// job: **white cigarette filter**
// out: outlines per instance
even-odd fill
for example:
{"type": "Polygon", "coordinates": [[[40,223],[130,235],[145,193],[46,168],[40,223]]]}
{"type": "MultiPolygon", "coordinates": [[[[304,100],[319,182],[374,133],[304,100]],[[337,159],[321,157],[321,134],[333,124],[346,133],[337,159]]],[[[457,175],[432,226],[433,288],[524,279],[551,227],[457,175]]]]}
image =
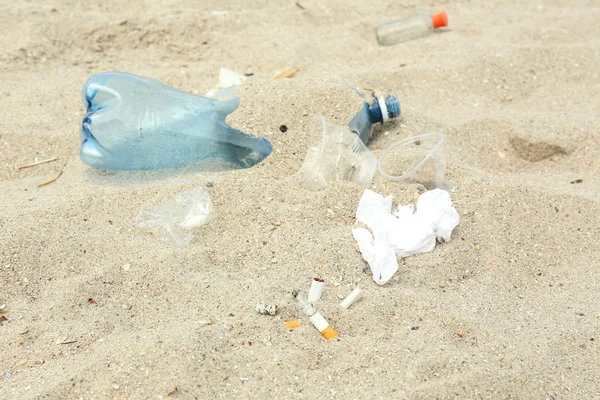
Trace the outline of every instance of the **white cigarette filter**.
{"type": "Polygon", "coordinates": [[[340,306],[346,309],[347,309],[353,304],[357,301],[361,293],[361,289],[358,287],[356,287],[340,304],[340,306]]]}
{"type": "Polygon", "coordinates": [[[314,303],[321,299],[325,284],[324,280],[318,278],[314,278],[311,285],[308,295],[307,301],[311,303],[314,303]]]}

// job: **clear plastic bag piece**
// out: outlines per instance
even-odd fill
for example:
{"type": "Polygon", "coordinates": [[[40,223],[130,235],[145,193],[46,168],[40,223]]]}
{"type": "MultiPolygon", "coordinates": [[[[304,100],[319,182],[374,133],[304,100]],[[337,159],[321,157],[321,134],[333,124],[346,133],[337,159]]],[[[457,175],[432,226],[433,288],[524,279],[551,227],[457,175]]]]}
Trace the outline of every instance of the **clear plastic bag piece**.
{"type": "Polygon", "coordinates": [[[143,211],[135,224],[143,230],[149,231],[163,240],[171,239],[180,246],[189,243],[193,237],[193,229],[210,222],[215,216],[212,202],[208,192],[202,187],[188,190],[177,194],[173,200],[157,208],[150,211],[143,211]]]}

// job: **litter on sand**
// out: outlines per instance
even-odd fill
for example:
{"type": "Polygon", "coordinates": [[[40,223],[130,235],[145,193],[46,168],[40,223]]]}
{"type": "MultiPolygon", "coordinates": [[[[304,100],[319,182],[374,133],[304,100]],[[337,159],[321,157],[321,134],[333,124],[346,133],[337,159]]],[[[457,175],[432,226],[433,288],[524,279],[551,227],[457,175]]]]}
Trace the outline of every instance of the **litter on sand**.
{"type": "Polygon", "coordinates": [[[224,68],[220,68],[219,75],[219,80],[217,85],[206,93],[206,97],[213,97],[217,96],[219,92],[223,89],[234,86],[244,84],[248,79],[243,75],[228,69],[224,68]]]}
{"type": "Polygon", "coordinates": [[[364,186],[368,185],[373,178],[377,164],[377,158],[366,146],[371,139],[375,125],[385,123],[399,116],[401,111],[398,97],[395,93],[377,98],[373,93],[373,99],[371,103],[365,101],[360,109],[349,122],[348,126],[339,126],[328,122],[321,116],[317,118],[310,136],[305,160],[299,172],[299,181],[306,189],[317,190],[324,188],[328,183],[338,181],[352,181],[364,186]]]}
{"type": "Polygon", "coordinates": [[[298,306],[303,313],[308,316],[311,322],[315,327],[327,340],[331,340],[339,337],[336,331],[330,326],[328,322],[321,314],[311,303],[305,300],[299,293],[296,298],[298,302],[298,306]]]}
{"type": "Polygon", "coordinates": [[[326,121],[323,117],[319,117],[316,121],[311,135],[309,139],[308,148],[304,162],[299,172],[299,182],[306,188],[312,190],[318,190],[326,187],[328,183],[342,180],[355,182],[363,186],[368,185],[373,178],[377,164],[377,159],[361,140],[359,136],[352,132],[349,127],[335,125],[326,121]]]}
{"type": "Polygon", "coordinates": [[[278,306],[274,304],[273,304],[260,303],[256,305],[255,309],[257,313],[264,315],[269,315],[274,316],[277,314],[278,310],[278,306]]]}
{"type": "Polygon", "coordinates": [[[163,239],[171,239],[180,246],[189,243],[193,237],[193,229],[205,224],[214,219],[215,215],[212,202],[209,194],[204,187],[199,187],[182,192],[176,195],[174,199],[156,209],[149,211],[143,211],[136,224],[140,228],[151,232],[163,239]]]}
{"type": "Polygon", "coordinates": [[[433,250],[437,241],[446,242],[450,240],[452,231],[459,223],[460,219],[459,214],[453,206],[449,193],[440,189],[435,189],[424,193],[418,198],[416,213],[412,205],[401,205],[392,213],[392,195],[385,197],[366,188],[359,203],[356,215],[356,221],[365,224],[370,230],[363,228],[353,229],[352,233],[358,244],[363,257],[370,266],[374,281],[381,286],[390,280],[398,269],[397,257],[405,257],[425,253],[433,250]]]}
{"type": "MultiPolygon", "coordinates": [[[[225,122],[226,118],[240,106],[240,98],[233,95],[234,89],[223,89],[223,95],[216,99],[184,92],[149,78],[121,72],[105,72],[91,75],[82,90],[82,99],[87,111],[81,122],[80,138],[81,142],[80,157],[83,162],[92,167],[107,170],[144,170],[181,167],[193,164],[206,170],[228,170],[252,167],[261,162],[272,152],[272,145],[267,139],[253,136],[232,127],[225,122]]],[[[221,72],[221,78],[229,77],[230,72],[221,72]]],[[[225,84],[236,83],[234,78],[225,84]]]]}
{"type": "Polygon", "coordinates": [[[319,278],[314,278],[311,284],[311,286],[308,295],[307,301],[311,303],[317,302],[321,297],[324,289],[325,283],[325,281],[319,278]]]}
{"type": "Polygon", "coordinates": [[[380,45],[394,45],[406,41],[429,35],[437,29],[448,26],[448,18],[446,12],[441,12],[432,16],[422,13],[411,16],[395,21],[380,25],[376,29],[376,33],[377,39],[380,45]]]}
{"type": "Polygon", "coordinates": [[[289,329],[294,329],[299,327],[299,321],[297,320],[289,320],[291,321],[286,321],[284,324],[285,327],[289,329]]]}
{"type": "Polygon", "coordinates": [[[340,303],[341,308],[347,309],[359,299],[361,292],[361,288],[357,287],[340,303]]]}

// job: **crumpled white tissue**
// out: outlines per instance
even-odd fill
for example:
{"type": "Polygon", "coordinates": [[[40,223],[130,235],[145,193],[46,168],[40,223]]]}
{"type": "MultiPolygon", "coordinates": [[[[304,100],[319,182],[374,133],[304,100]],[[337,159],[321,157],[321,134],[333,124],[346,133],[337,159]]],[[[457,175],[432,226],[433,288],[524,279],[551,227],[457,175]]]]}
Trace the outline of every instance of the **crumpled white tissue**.
{"type": "Polygon", "coordinates": [[[446,242],[450,240],[452,231],[460,222],[460,218],[452,203],[449,193],[440,189],[429,191],[421,195],[417,202],[417,209],[415,213],[412,205],[400,205],[392,214],[392,195],[385,197],[366,188],[359,203],[356,215],[357,222],[361,222],[368,226],[371,232],[364,228],[353,229],[352,233],[365,260],[370,266],[375,281],[381,286],[391,279],[398,269],[397,257],[405,257],[425,253],[433,250],[437,240],[446,242]]]}

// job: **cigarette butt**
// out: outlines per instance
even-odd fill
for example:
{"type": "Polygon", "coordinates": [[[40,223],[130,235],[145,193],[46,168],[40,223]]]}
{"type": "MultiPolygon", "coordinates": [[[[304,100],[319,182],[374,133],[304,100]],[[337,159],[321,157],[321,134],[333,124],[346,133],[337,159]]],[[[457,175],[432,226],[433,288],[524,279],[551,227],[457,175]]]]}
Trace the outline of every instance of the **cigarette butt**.
{"type": "Polygon", "coordinates": [[[318,311],[309,318],[311,322],[327,340],[331,340],[340,337],[320,313],[318,311]]]}
{"type": "Polygon", "coordinates": [[[294,329],[299,327],[299,321],[297,320],[292,320],[284,323],[284,326],[289,329],[294,329]]]}
{"type": "Polygon", "coordinates": [[[311,303],[315,303],[316,302],[321,298],[324,288],[325,283],[324,280],[318,278],[314,278],[311,285],[308,295],[307,301],[311,303]]]}
{"type": "Polygon", "coordinates": [[[331,340],[339,337],[339,336],[335,330],[330,326],[328,326],[325,330],[320,333],[328,340],[331,340]]]}
{"type": "Polygon", "coordinates": [[[348,309],[351,305],[355,303],[359,297],[361,293],[361,289],[358,287],[354,289],[354,291],[349,294],[339,305],[345,309],[348,309]]]}

